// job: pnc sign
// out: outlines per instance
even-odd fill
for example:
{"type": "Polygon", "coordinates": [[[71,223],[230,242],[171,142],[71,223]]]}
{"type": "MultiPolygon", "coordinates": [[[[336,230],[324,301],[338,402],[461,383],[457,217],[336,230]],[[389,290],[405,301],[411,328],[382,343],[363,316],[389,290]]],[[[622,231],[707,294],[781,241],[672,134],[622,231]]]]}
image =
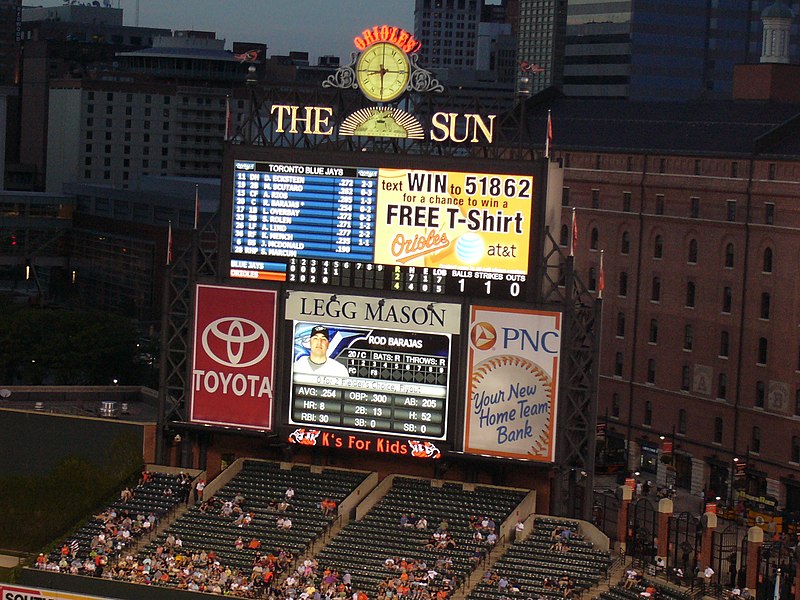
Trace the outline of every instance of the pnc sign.
{"type": "Polygon", "coordinates": [[[419,66],[416,53],[421,47],[421,43],[402,28],[382,24],[365,30],[353,40],[358,52],[354,52],[349,65],[341,67],[321,84],[325,88],[358,89],[367,99],[377,104],[341,116],[336,115],[333,107],[318,105],[273,104],[270,109],[275,133],[330,136],[334,135],[389,138],[424,139],[440,143],[491,144],[494,140],[495,115],[442,111],[431,113],[427,127],[413,114],[394,104],[409,92],[424,93],[439,93],[444,91],[444,87],[431,72],[419,66]]]}

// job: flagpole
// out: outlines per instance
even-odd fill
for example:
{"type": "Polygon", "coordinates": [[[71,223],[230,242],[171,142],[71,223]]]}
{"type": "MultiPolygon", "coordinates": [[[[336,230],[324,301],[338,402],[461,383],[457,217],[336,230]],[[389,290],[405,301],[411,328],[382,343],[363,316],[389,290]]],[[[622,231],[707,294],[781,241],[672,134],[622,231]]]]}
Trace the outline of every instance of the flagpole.
{"type": "Polygon", "coordinates": [[[194,229],[197,230],[199,225],[200,213],[199,190],[199,184],[195,184],[195,202],[194,225],[194,229]]]}
{"type": "Polygon", "coordinates": [[[546,138],[545,150],[544,157],[549,159],[550,155],[550,148],[552,141],[552,128],[551,111],[552,110],[548,109],[547,123],[546,138]]]}
{"type": "Polygon", "coordinates": [[[600,253],[599,281],[598,290],[598,299],[602,299],[603,292],[604,288],[604,250],[601,250],[600,253]]]}
{"type": "Polygon", "coordinates": [[[231,110],[230,95],[226,95],[226,110],[225,123],[224,142],[228,142],[230,138],[231,120],[231,110]]]}
{"type": "Polygon", "coordinates": [[[172,261],[172,248],[173,244],[172,223],[169,219],[168,226],[168,238],[167,242],[166,263],[167,266],[171,265],[172,261]]]}
{"type": "Polygon", "coordinates": [[[576,210],[573,206],[572,210],[572,214],[571,229],[569,247],[569,256],[574,256],[575,247],[577,244],[577,237],[578,235],[576,219],[576,210]]]}

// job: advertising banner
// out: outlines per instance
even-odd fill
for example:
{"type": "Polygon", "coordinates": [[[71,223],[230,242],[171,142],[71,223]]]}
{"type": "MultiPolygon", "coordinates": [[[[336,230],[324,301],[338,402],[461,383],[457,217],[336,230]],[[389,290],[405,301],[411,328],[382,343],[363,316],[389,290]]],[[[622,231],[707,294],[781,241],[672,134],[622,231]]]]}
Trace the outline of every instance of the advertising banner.
{"type": "Polygon", "coordinates": [[[450,377],[451,334],[458,332],[460,323],[460,305],[290,291],[285,316],[294,320],[294,347],[291,366],[290,424],[338,429],[346,431],[437,439],[446,439],[448,389],[450,377]]]}
{"type": "Polygon", "coordinates": [[[557,379],[560,353],[561,313],[472,306],[470,318],[467,371],[467,407],[465,421],[464,452],[546,462],[554,461],[557,406],[557,379]]]}
{"type": "Polygon", "coordinates": [[[0,583],[0,599],[5,600],[106,600],[103,598],[84,594],[18,586],[16,585],[0,583]]]}
{"type": "Polygon", "coordinates": [[[379,200],[377,207],[375,239],[375,263],[438,268],[473,270],[477,269],[503,273],[527,273],[533,191],[533,178],[529,176],[391,169],[380,169],[378,182],[379,200]]]}
{"type": "Polygon", "coordinates": [[[272,429],[275,335],[276,325],[277,293],[272,291],[205,285],[197,285],[195,299],[195,320],[190,421],[198,423],[262,430],[272,429]]]}

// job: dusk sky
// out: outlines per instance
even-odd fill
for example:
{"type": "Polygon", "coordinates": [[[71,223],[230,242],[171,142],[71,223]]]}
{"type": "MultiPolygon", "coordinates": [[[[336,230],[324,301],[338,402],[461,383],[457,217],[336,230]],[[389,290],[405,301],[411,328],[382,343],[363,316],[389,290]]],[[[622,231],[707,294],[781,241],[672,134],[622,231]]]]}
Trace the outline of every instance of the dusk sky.
{"type": "MultiPolygon", "coordinates": [[[[226,39],[227,49],[233,41],[262,42],[269,46],[268,54],[286,54],[291,50],[308,51],[314,64],[318,56],[330,54],[340,56],[345,63],[354,49],[352,39],[364,29],[375,25],[386,24],[402,27],[413,33],[413,18],[414,0],[139,0],[139,25],[174,29],[191,29],[216,31],[217,37],[226,39]]],[[[112,0],[112,6],[124,9],[124,25],[135,25],[136,0],[112,0]]],[[[59,6],[64,2],[51,0],[23,0],[23,6],[59,6]]],[[[82,0],[87,5],[92,1],[82,0]]]]}

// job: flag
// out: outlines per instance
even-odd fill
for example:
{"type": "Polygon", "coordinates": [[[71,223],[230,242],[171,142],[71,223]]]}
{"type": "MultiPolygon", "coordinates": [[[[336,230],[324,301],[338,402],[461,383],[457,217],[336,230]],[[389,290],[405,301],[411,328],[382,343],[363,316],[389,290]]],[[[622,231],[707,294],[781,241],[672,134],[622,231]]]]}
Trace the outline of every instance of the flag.
{"type": "Polygon", "coordinates": [[[172,260],[173,258],[172,254],[173,242],[172,230],[171,219],[168,224],[168,238],[167,242],[166,263],[167,267],[172,264],[172,260]]]}
{"type": "Polygon", "coordinates": [[[194,225],[194,230],[198,229],[200,217],[200,211],[199,188],[199,184],[195,184],[195,202],[194,225]]]}
{"type": "Polygon", "coordinates": [[[225,125],[224,140],[222,140],[226,142],[230,139],[231,127],[231,111],[230,96],[226,96],[226,110],[225,125]]]}
{"type": "Polygon", "coordinates": [[[605,285],[604,276],[604,250],[601,250],[600,257],[599,277],[598,290],[598,298],[602,299],[602,296],[605,285]]]}
{"type": "Polygon", "coordinates": [[[780,600],[781,592],[780,588],[781,584],[781,568],[777,569],[774,591],[774,596],[773,600],[780,600]]]}
{"type": "Polygon", "coordinates": [[[569,256],[574,256],[574,252],[577,245],[578,239],[578,231],[576,219],[576,211],[574,207],[572,210],[572,215],[571,234],[569,250],[569,256]]]}
{"type": "Polygon", "coordinates": [[[548,109],[547,124],[546,140],[544,157],[549,159],[550,155],[550,151],[552,143],[553,135],[551,113],[548,109]]]}

